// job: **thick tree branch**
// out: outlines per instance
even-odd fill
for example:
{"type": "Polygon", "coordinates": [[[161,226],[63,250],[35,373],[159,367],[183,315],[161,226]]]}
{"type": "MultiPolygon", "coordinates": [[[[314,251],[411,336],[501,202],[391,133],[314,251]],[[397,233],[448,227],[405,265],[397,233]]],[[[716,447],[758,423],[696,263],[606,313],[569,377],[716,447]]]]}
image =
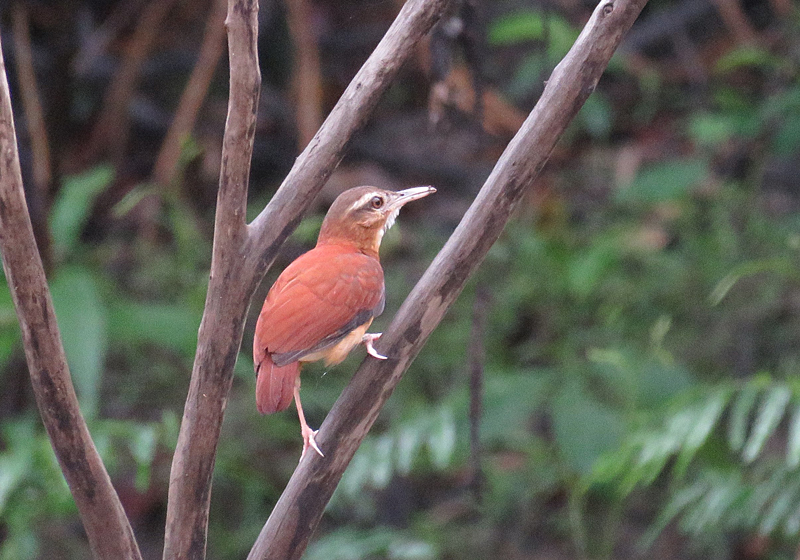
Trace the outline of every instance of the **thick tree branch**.
{"type": "Polygon", "coordinates": [[[216,217],[210,281],[189,391],[171,473],[164,554],[164,559],[203,558],[205,550],[212,475],[219,435],[250,299],[283,242],[300,221],[301,214],[314,198],[341,159],[343,151],[352,134],[362,125],[421,37],[427,33],[452,0],[409,0],[384,38],[359,72],[317,134],[300,157],[271,202],[250,226],[245,226],[246,197],[260,83],[256,46],[258,6],[256,0],[228,0],[229,57],[231,70],[229,109],[224,141],[216,217]]]}
{"type": "Polygon", "coordinates": [[[106,471],[93,443],[79,408],[66,360],[41,259],[36,244],[24,196],[12,110],[4,62],[0,51],[0,164],[0,250],[3,256],[3,265],[20,323],[28,366],[38,407],[55,453],[78,508],[95,558],[112,560],[141,558],[132,530],[106,471]]]}
{"type": "Polygon", "coordinates": [[[295,559],[301,557],[343,472],[402,375],[501,233],[515,206],[546,162],[558,138],[596,86],[613,52],[644,6],[647,0],[602,0],[569,53],[553,72],[540,100],[504,153],[476,199],[449,240],[405,302],[379,342],[380,352],[390,358],[385,361],[366,358],[322,425],[316,440],[326,453],[324,459],[309,452],[301,461],[249,555],[249,559],[295,559]]]}
{"type": "Polygon", "coordinates": [[[257,46],[258,0],[229,0],[226,24],[228,31],[230,70],[230,99],[224,137],[215,224],[210,280],[187,400],[172,466],[169,490],[164,552],[164,559],[204,558],[205,554],[212,476],[219,435],[232,379],[232,374],[241,340],[249,299],[242,287],[252,283],[241,271],[246,256],[242,251],[246,237],[246,202],[260,88],[257,46]]]}

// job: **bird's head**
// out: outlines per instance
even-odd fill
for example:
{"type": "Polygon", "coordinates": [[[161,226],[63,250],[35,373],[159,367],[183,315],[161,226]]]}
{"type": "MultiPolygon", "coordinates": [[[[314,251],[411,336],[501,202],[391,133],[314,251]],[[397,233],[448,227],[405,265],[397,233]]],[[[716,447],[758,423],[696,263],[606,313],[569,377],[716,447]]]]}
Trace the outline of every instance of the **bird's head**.
{"type": "Polygon", "coordinates": [[[362,251],[377,254],[384,234],[393,224],[401,208],[407,203],[433,193],[437,190],[430,186],[416,187],[398,191],[391,191],[369,186],[363,186],[347,190],[338,196],[326,214],[319,236],[318,245],[329,243],[342,243],[351,244],[362,251]]]}

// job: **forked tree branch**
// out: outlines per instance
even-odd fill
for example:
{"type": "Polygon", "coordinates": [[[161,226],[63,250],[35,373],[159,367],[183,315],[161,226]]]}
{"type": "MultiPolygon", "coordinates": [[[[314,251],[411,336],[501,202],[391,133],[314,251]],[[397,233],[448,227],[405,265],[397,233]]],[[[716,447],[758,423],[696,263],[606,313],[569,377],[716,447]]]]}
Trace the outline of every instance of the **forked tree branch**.
{"type": "Polygon", "coordinates": [[[365,359],[325,420],[316,439],[327,454],[324,458],[311,453],[305,455],[271,514],[248,558],[252,560],[283,560],[300,558],[320,520],[323,512],[346,467],[402,375],[501,233],[518,201],[545,164],[557,140],[596,86],[613,53],[648,0],[602,0],[568,55],[554,70],[538,103],[508,147],[454,233],[404,303],[381,339],[379,351],[390,358],[385,361],[365,359]]]}
{"type": "Polygon", "coordinates": [[[53,448],[78,508],[94,558],[111,560],[133,560],[141,558],[131,527],[92,440],[79,408],[67,363],[42,263],[33,234],[24,194],[9,90],[2,53],[0,48],[0,247],[5,275],[12,295],[21,329],[26,357],[37,404],[53,448]]]}
{"type": "Polygon", "coordinates": [[[252,296],[283,242],[300,221],[302,215],[341,159],[345,147],[353,133],[361,127],[418,42],[430,29],[452,0],[409,0],[383,39],[346,90],[319,131],[301,155],[273,199],[250,226],[245,225],[246,199],[260,85],[256,45],[258,4],[256,0],[229,0],[227,19],[230,67],[230,100],[223,147],[210,280],[190,385],[171,472],[164,551],[164,559],[204,558],[212,476],[218,441],[234,367],[241,343],[246,313],[252,296]]]}

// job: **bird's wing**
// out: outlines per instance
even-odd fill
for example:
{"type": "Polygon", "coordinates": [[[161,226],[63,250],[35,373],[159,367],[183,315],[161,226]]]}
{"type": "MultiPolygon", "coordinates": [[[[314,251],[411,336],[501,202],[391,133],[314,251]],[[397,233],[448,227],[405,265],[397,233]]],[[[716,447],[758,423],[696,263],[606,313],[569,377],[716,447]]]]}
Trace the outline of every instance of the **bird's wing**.
{"type": "Polygon", "coordinates": [[[364,254],[326,246],[321,246],[301,256],[284,271],[270,290],[258,319],[254,344],[254,359],[259,363],[259,353],[270,353],[276,365],[284,365],[336,343],[353,330],[367,322],[383,310],[384,294],[383,271],[377,260],[364,254]]]}

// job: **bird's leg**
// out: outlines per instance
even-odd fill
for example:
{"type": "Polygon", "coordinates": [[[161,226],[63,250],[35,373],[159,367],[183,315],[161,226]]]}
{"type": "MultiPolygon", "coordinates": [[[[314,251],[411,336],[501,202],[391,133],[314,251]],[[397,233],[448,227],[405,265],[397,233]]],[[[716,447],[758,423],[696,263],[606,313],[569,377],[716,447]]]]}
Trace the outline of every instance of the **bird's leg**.
{"type": "Polygon", "coordinates": [[[314,437],[318,430],[312,430],[308,425],[305,418],[300,399],[299,391],[300,389],[300,381],[298,376],[294,389],[294,398],[301,426],[301,432],[304,442],[301,460],[309,447],[313,448],[322,458],[324,455],[316,443],[314,437]]]}
{"type": "Polygon", "coordinates": [[[378,339],[382,336],[382,333],[367,333],[362,336],[362,342],[365,346],[369,355],[377,359],[384,360],[388,359],[387,357],[377,352],[373,345],[374,341],[378,339]]]}

